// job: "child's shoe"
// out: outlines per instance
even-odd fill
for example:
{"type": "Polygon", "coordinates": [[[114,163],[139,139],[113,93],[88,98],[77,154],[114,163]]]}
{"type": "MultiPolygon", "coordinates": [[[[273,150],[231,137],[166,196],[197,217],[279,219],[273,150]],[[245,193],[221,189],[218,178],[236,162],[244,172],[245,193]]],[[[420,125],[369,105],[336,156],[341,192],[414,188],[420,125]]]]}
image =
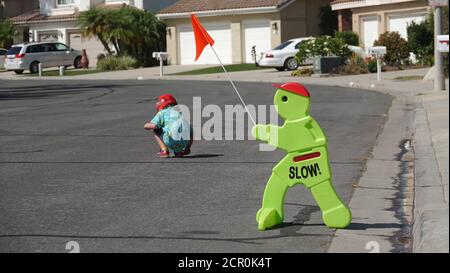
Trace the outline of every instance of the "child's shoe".
{"type": "Polygon", "coordinates": [[[180,158],[184,157],[185,154],[183,150],[182,152],[179,152],[175,153],[175,156],[176,158],[180,158]]]}
{"type": "Polygon", "coordinates": [[[175,157],[179,157],[177,158],[183,157],[190,154],[191,153],[190,149],[187,149],[180,152],[176,153],[175,152],[175,157]]]}
{"type": "Polygon", "coordinates": [[[156,155],[157,157],[164,158],[168,158],[169,156],[169,151],[160,150],[156,155]]]}

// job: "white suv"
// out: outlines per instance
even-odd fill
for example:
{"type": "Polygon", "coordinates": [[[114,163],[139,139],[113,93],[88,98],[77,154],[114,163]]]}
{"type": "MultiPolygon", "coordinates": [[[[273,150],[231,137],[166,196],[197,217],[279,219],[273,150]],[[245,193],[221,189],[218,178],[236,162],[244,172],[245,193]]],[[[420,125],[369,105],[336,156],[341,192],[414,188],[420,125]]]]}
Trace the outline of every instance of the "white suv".
{"type": "Polygon", "coordinates": [[[289,70],[295,70],[299,65],[295,57],[295,56],[298,51],[298,45],[305,40],[310,40],[315,38],[312,37],[307,37],[303,38],[298,38],[289,40],[283,43],[271,50],[261,53],[261,59],[257,62],[259,66],[264,67],[273,67],[280,71],[289,70]]]}
{"type": "Polygon", "coordinates": [[[39,64],[41,64],[43,68],[63,66],[68,67],[73,65],[76,68],[81,68],[81,52],[73,49],[62,43],[54,42],[41,42],[39,43],[28,43],[13,45],[6,54],[6,58],[4,66],[6,70],[14,71],[17,74],[22,74],[24,70],[28,70],[32,73],[37,73],[39,70],[39,64]]]}

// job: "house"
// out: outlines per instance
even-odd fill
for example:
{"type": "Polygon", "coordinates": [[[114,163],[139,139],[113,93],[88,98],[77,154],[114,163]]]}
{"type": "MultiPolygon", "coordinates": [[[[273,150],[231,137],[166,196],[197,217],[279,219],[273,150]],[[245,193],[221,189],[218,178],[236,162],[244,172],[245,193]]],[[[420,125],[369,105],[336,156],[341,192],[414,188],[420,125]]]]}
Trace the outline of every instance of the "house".
{"type": "Polygon", "coordinates": [[[360,38],[360,44],[367,50],[382,33],[389,31],[398,31],[403,38],[407,39],[407,25],[414,21],[418,23],[425,20],[430,11],[427,0],[334,0],[331,4],[333,10],[338,11],[339,31],[346,30],[352,30],[358,34],[360,38]]]}
{"type": "Polygon", "coordinates": [[[163,2],[174,3],[166,0],[121,0],[39,0],[40,5],[38,10],[27,12],[12,18],[13,23],[19,28],[24,28],[29,29],[29,41],[59,41],[79,50],[86,49],[91,66],[96,66],[97,55],[105,52],[104,48],[100,41],[96,38],[87,39],[81,36],[82,30],[78,28],[76,22],[77,18],[81,12],[88,10],[92,7],[99,7],[107,9],[112,9],[121,8],[123,4],[142,9],[165,6],[163,2]],[[161,5],[155,5],[156,2],[161,5]]]}
{"type": "MultiPolygon", "coordinates": [[[[158,12],[157,16],[167,23],[166,38],[170,64],[193,64],[195,56],[195,44],[190,19],[192,13],[196,14],[202,24],[216,42],[214,46],[224,63],[250,63],[254,62],[252,55],[252,47],[255,46],[257,55],[276,46],[289,39],[320,34],[319,23],[319,8],[328,4],[330,0],[225,0],[180,0],[174,4],[158,12]]],[[[217,64],[217,60],[208,46],[195,64],[217,64]]]]}
{"type": "Polygon", "coordinates": [[[39,0],[0,0],[0,20],[13,17],[24,13],[30,11],[37,9],[39,6],[39,0]]]}

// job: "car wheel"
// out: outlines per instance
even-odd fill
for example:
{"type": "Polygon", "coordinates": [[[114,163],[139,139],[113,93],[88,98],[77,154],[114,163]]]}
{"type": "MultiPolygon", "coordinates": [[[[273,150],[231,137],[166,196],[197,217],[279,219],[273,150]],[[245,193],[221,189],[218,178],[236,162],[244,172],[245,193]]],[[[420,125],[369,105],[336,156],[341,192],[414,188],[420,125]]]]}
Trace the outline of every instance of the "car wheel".
{"type": "Polygon", "coordinates": [[[288,70],[294,70],[298,68],[298,63],[296,59],[294,58],[288,58],[285,62],[285,68],[288,70]]]}
{"type": "Polygon", "coordinates": [[[284,71],[285,69],[285,67],[276,67],[274,68],[278,71],[284,71]]]}
{"type": "Polygon", "coordinates": [[[77,70],[78,69],[82,68],[81,61],[81,56],[79,56],[75,58],[74,62],[74,66],[77,70]]]}
{"type": "Polygon", "coordinates": [[[23,73],[25,71],[23,70],[14,70],[15,73],[19,75],[23,73]]]}
{"type": "Polygon", "coordinates": [[[29,69],[31,74],[34,74],[39,72],[39,62],[35,61],[30,64],[30,69],[29,69]]]}

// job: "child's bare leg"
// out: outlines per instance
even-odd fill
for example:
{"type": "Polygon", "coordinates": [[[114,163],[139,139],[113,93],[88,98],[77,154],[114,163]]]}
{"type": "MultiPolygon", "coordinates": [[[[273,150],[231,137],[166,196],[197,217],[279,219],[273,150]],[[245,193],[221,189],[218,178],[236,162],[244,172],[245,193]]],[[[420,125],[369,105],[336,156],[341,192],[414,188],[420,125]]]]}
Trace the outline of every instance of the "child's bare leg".
{"type": "Polygon", "coordinates": [[[168,149],[161,137],[162,135],[163,134],[158,134],[160,133],[156,130],[153,132],[155,132],[154,136],[156,141],[159,146],[161,151],[167,151],[168,149]]]}
{"type": "Polygon", "coordinates": [[[191,149],[191,147],[193,143],[193,130],[191,126],[190,131],[190,137],[189,141],[184,150],[185,154],[189,154],[191,149]]]}
{"type": "Polygon", "coordinates": [[[188,143],[185,148],[185,151],[190,151],[191,147],[193,143],[193,142],[192,138],[188,143]]]}

